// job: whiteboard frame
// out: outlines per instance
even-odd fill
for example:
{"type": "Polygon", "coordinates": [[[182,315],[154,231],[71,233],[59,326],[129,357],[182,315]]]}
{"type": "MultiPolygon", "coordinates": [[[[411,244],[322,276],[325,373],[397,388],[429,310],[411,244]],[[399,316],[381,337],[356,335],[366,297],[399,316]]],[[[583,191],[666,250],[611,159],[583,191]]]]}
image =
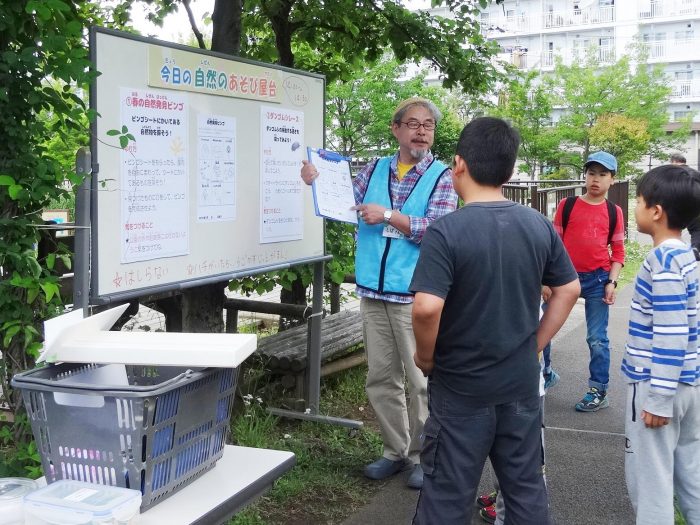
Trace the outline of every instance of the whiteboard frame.
{"type": "MultiPolygon", "coordinates": [[[[253,267],[245,267],[234,270],[148,286],[144,286],[118,292],[99,293],[99,280],[100,272],[98,246],[98,239],[101,233],[98,215],[98,193],[100,173],[98,151],[97,118],[90,123],[90,147],[92,155],[92,177],[89,218],[91,227],[90,274],[90,304],[107,304],[126,301],[137,297],[167,293],[218,282],[222,282],[289,268],[298,265],[324,262],[333,258],[325,252],[325,221],[320,229],[322,237],[313,241],[319,242],[323,253],[319,255],[302,256],[268,265],[253,267]]],[[[325,85],[325,76],[272,64],[263,63],[207,50],[200,49],[114,30],[93,26],[90,30],[90,58],[94,68],[97,69],[97,37],[99,33],[152,45],[160,46],[230,61],[273,69],[312,79],[318,79],[323,82],[322,105],[322,125],[321,136],[325,147],[325,114],[326,110],[325,85]]],[[[90,109],[97,112],[98,104],[97,79],[90,84],[90,109]]],[[[218,99],[218,95],[201,93],[218,99]]],[[[189,185],[194,174],[189,174],[189,185]]],[[[192,204],[190,201],[190,221],[192,204]]],[[[146,85],[143,89],[151,89],[146,85]]]]}

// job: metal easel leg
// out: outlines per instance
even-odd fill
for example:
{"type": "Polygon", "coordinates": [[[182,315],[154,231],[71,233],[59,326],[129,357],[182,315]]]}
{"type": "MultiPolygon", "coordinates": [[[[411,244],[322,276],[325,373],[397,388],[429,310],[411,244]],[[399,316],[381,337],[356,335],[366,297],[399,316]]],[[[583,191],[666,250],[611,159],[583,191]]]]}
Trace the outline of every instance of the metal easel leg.
{"type": "Polygon", "coordinates": [[[307,408],[304,413],[276,408],[269,408],[268,412],[277,416],[339,425],[355,429],[362,428],[363,422],[321,415],[319,414],[320,400],[320,390],[321,350],[322,346],[321,335],[321,325],[323,310],[323,289],[324,265],[323,261],[314,263],[312,310],[309,322],[310,323],[309,336],[307,342],[307,361],[306,376],[307,384],[305,401],[307,408]]]}

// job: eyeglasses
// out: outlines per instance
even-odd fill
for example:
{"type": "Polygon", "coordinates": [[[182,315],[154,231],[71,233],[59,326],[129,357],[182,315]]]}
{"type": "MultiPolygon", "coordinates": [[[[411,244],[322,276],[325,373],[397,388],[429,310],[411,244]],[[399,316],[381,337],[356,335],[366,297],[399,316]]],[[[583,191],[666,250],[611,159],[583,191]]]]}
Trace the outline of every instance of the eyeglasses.
{"type": "Polygon", "coordinates": [[[431,131],[435,129],[436,125],[435,121],[427,121],[422,123],[416,120],[410,120],[405,122],[400,120],[400,123],[406,125],[409,129],[416,130],[422,126],[426,131],[431,131]]]}

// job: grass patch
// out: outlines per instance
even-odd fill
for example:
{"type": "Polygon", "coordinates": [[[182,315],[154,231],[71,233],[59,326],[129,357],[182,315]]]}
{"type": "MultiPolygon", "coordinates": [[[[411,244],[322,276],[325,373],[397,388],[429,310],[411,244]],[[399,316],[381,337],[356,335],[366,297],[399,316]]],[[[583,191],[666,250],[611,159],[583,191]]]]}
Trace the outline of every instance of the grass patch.
{"type": "MultiPolygon", "coordinates": [[[[381,454],[381,440],[379,434],[367,428],[351,432],[347,428],[326,424],[280,419],[266,412],[261,399],[249,398],[242,414],[234,418],[232,425],[232,439],[236,445],[291,451],[296,455],[296,466],[277,481],[272,489],[254,504],[235,516],[229,525],[261,525],[323,523],[338,523],[364,504],[376,490],[378,484],[366,480],[362,474],[362,468],[381,454]]],[[[364,391],[365,367],[357,367],[323,380],[321,413],[341,417],[354,417],[369,412],[364,391]]]]}
{"type": "Polygon", "coordinates": [[[620,287],[633,282],[642,263],[645,259],[651,248],[649,245],[642,245],[636,242],[627,240],[625,243],[625,264],[621,270],[618,279],[619,287],[620,287]]]}

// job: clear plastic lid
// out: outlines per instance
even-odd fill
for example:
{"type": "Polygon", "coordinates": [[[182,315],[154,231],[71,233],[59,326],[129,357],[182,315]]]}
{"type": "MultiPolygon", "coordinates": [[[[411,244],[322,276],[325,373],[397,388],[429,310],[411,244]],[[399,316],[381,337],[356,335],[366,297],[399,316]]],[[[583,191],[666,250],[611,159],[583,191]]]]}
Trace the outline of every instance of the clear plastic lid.
{"type": "Polygon", "coordinates": [[[77,511],[88,512],[94,515],[108,514],[125,504],[130,505],[134,503],[137,509],[142,499],[140,491],[129,489],[95,484],[72,480],[60,480],[36,491],[25,498],[25,504],[41,505],[47,508],[67,508],[77,511]]]}
{"type": "Polygon", "coordinates": [[[38,485],[34,480],[26,478],[0,478],[0,502],[4,502],[22,498],[27,494],[37,489],[38,485]]]}

